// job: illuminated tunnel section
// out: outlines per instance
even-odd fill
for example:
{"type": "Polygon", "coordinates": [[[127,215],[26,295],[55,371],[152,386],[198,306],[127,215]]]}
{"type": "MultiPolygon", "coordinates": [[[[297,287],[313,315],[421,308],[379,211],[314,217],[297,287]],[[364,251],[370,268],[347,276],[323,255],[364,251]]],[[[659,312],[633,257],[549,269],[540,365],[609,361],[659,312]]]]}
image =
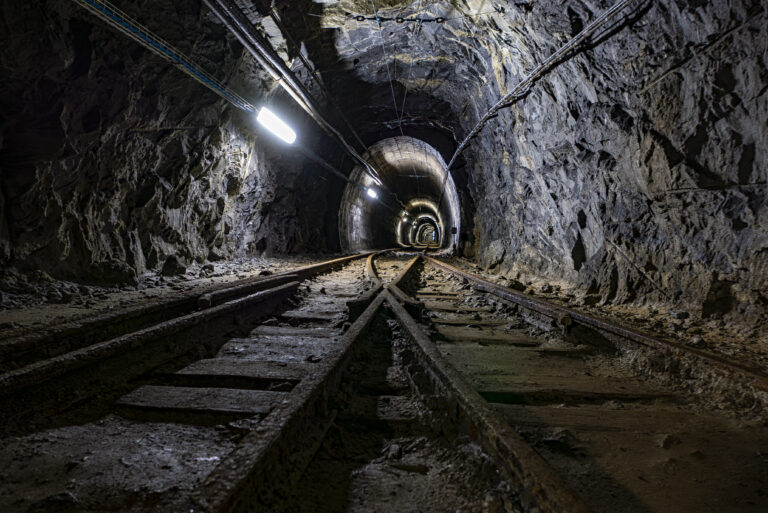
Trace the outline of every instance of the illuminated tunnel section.
{"type": "Polygon", "coordinates": [[[365,157],[380,173],[384,187],[379,186],[361,167],[356,167],[351,174],[351,182],[344,191],[339,213],[339,231],[342,250],[348,252],[365,250],[429,245],[433,247],[452,250],[456,248],[460,231],[460,209],[458,197],[453,179],[447,171],[445,161],[436,149],[423,141],[411,137],[403,136],[384,139],[369,147],[365,157]],[[373,199],[365,192],[368,187],[378,191],[378,198],[373,199]],[[352,183],[359,183],[364,187],[357,187],[352,183]]]}

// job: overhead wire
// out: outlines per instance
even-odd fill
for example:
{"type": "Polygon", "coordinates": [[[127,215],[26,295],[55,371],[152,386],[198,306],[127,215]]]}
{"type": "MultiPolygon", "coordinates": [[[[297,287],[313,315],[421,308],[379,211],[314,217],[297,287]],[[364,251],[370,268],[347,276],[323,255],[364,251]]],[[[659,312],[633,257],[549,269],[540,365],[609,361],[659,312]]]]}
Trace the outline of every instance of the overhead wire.
{"type": "Polygon", "coordinates": [[[191,61],[184,53],[177,49],[109,2],[104,0],[72,0],[77,4],[91,12],[104,21],[110,26],[137,42],[155,54],[170,62],[182,71],[238,108],[247,112],[254,113],[255,107],[191,61]]]}
{"type": "MultiPolygon", "coordinates": [[[[403,129],[402,124],[409,87],[409,83],[412,75],[413,65],[415,59],[413,55],[411,55],[411,59],[409,65],[409,70],[407,78],[404,85],[404,89],[403,100],[398,118],[397,105],[395,105],[395,113],[398,123],[398,128],[402,136],[405,136],[403,129]]],[[[420,186],[420,179],[415,167],[411,166],[415,176],[417,195],[421,195],[420,186]]],[[[419,3],[417,7],[417,13],[421,8],[422,0],[419,0],[419,3]]],[[[421,30],[421,24],[418,24],[417,30],[421,30]]]]}
{"type": "Polygon", "coordinates": [[[377,184],[382,185],[378,172],[365,160],[325,118],[316,106],[314,100],[311,95],[279,56],[238,7],[229,0],[202,0],[212,10],[225,26],[233,34],[264,68],[268,70],[278,82],[309,115],[314,120],[334,139],[339,143],[341,147],[363,166],[367,174],[371,176],[377,184]]]}
{"type": "Polygon", "coordinates": [[[364,152],[366,148],[365,144],[346,116],[338,103],[331,95],[323,81],[319,77],[316,70],[302,53],[300,48],[295,41],[283,23],[281,17],[273,6],[270,10],[270,16],[286,38],[293,46],[297,48],[297,54],[302,63],[307,70],[311,79],[315,82],[325,98],[334,108],[338,112],[339,116],[347,127],[364,152]]]}
{"type": "MultiPolygon", "coordinates": [[[[379,35],[381,42],[381,48],[383,57],[387,72],[388,80],[393,101],[395,109],[395,116],[397,117],[398,114],[397,109],[397,102],[391,75],[390,70],[389,64],[386,53],[385,44],[381,24],[379,21],[378,26],[379,31],[379,35]]],[[[374,0],[371,0],[371,4],[374,12],[374,16],[378,17],[378,13],[375,4],[374,0]]]]}
{"type": "MultiPolygon", "coordinates": [[[[526,96],[534,84],[542,77],[558,65],[563,58],[585,41],[624,9],[637,0],[620,0],[588,24],[584,29],[533,69],[521,82],[490,107],[465,137],[454,152],[448,164],[449,172],[459,156],[468,145],[471,139],[475,137],[492,117],[501,109],[513,103],[526,96]]],[[[445,186],[448,176],[447,174],[442,184],[439,205],[441,206],[445,191],[445,186]]]]}
{"type": "MultiPolygon", "coordinates": [[[[404,95],[401,109],[398,111],[398,104],[394,88],[392,75],[386,55],[385,42],[380,21],[378,22],[382,53],[387,71],[388,79],[393,102],[393,106],[398,129],[402,137],[406,136],[402,127],[402,122],[408,91],[408,83],[411,77],[414,59],[412,58],[410,62],[408,77],[404,86],[404,95]]],[[[410,165],[416,180],[417,195],[421,195],[419,176],[414,166],[410,165]]],[[[374,0],[371,0],[372,7],[375,19],[380,20],[379,13],[376,8],[374,0]]],[[[393,42],[393,63],[396,70],[396,43],[393,42]]],[[[402,151],[398,142],[397,147],[402,158],[403,156],[402,151]]],[[[421,9],[422,0],[420,0],[417,12],[421,9]]],[[[398,198],[398,200],[405,210],[405,205],[398,198]]],[[[417,30],[421,30],[421,23],[419,23],[417,30]]],[[[400,15],[397,19],[403,19],[400,15]]]]}
{"type": "Polygon", "coordinates": [[[456,149],[449,163],[449,169],[460,154],[466,147],[471,139],[482,129],[486,122],[502,108],[526,95],[529,91],[531,86],[540,78],[558,64],[559,60],[569,52],[588,38],[626,7],[637,0],[621,0],[595,19],[583,30],[532,70],[521,82],[493,105],[476,124],[456,149]]]}
{"type": "MultiPolygon", "coordinates": [[[[252,114],[256,112],[256,108],[249,102],[226,86],[196,64],[182,52],[147,28],[127,14],[106,0],[72,0],[77,4],[94,14],[108,25],[145,47],[153,53],[170,62],[176,67],[241,110],[252,114]]],[[[361,184],[352,181],[345,175],[323,160],[302,146],[298,146],[301,151],[320,164],[325,169],[347,182],[364,189],[361,184]]],[[[280,75],[271,65],[268,59],[260,56],[256,59],[275,79],[280,80],[280,75]]],[[[308,107],[300,95],[294,95],[294,99],[303,107],[308,107]]],[[[284,86],[286,81],[280,81],[284,86]]]]}

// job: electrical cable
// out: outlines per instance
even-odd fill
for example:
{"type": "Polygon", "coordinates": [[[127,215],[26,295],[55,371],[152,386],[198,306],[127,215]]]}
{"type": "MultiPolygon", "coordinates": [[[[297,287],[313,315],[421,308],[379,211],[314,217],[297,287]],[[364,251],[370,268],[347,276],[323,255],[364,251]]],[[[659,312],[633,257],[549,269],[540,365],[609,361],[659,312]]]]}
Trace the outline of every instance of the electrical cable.
{"type": "MultiPolygon", "coordinates": [[[[468,145],[471,139],[479,133],[487,122],[491,118],[501,109],[513,103],[526,96],[534,84],[544,75],[556,67],[567,54],[583,42],[635,0],[621,0],[599,16],[588,25],[584,29],[537,66],[516,86],[493,105],[486,112],[458,146],[448,164],[449,172],[458,157],[468,145]]],[[[441,206],[445,190],[445,184],[448,174],[442,184],[440,199],[437,206],[441,206]]]]}
{"type": "Polygon", "coordinates": [[[281,17],[273,6],[270,10],[270,16],[275,22],[288,41],[297,48],[297,55],[309,73],[311,79],[315,82],[326,99],[336,110],[344,123],[364,151],[367,147],[344,113],[340,106],[331,95],[323,81],[320,78],[316,70],[302,53],[301,50],[283,23],[281,17]]]}
{"type": "MultiPolygon", "coordinates": [[[[182,71],[238,108],[250,113],[256,113],[256,108],[248,102],[191,61],[188,57],[125,13],[106,0],[72,0],[94,14],[113,28],[126,35],[155,54],[170,62],[182,71]]],[[[349,178],[303,146],[297,145],[302,152],[313,160],[319,163],[322,167],[343,180],[365,191],[365,187],[349,178]]],[[[272,73],[274,73],[267,62],[263,61],[265,68],[272,73]]]]}
{"type": "Polygon", "coordinates": [[[129,37],[157,55],[169,61],[182,71],[238,108],[250,113],[255,113],[255,107],[192,62],[188,57],[148,29],[107,1],[103,0],[72,0],[77,4],[91,12],[104,21],[110,26],[129,37]]]}
{"type": "Polygon", "coordinates": [[[323,116],[317,108],[311,95],[302,84],[298,81],[282,59],[274,53],[274,50],[237,6],[229,0],[203,0],[204,2],[266,70],[272,70],[277,73],[279,82],[297,102],[350,156],[364,167],[366,173],[381,187],[385,187],[380,178],[377,171],[365,160],[323,116]]]}
{"type": "Polygon", "coordinates": [[[534,83],[545,74],[557,65],[558,61],[574,48],[585,40],[631,3],[636,0],[621,0],[594,20],[578,34],[546,59],[531,72],[514,88],[493,105],[476,124],[460,144],[448,164],[449,170],[459,155],[466,147],[471,139],[482,129],[486,122],[502,108],[526,95],[534,83]]]}

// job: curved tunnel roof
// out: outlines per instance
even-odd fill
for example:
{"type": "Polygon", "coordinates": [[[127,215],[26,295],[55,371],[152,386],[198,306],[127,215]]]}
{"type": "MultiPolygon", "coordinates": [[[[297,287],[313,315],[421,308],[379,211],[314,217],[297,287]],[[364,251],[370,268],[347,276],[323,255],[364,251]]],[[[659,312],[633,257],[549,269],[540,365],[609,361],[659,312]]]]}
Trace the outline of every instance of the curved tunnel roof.
{"type": "Polygon", "coordinates": [[[359,167],[354,168],[350,180],[363,185],[358,187],[350,183],[345,189],[339,211],[339,230],[341,246],[344,251],[356,251],[387,248],[413,244],[413,234],[403,226],[414,222],[432,222],[437,224],[437,239],[441,248],[452,249],[457,245],[460,228],[460,211],[459,200],[454,182],[440,153],[432,146],[421,140],[406,135],[381,140],[368,148],[365,157],[379,172],[384,186],[380,187],[359,167]],[[378,198],[372,199],[366,193],[367,187],[378,190],[378,198]]]}

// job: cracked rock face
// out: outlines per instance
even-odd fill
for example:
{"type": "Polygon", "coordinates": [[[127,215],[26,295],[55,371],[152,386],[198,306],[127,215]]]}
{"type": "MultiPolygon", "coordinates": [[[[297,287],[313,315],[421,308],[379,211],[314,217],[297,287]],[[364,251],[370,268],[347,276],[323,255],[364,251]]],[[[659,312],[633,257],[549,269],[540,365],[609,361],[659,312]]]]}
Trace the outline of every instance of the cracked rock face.
{"type": "MultiPolygon", "coordinates": [[[[463,234],[463,252],[499,272],[519,278],[540,276],[586,292],[588,301],[619,303],[646,300],[676,304],[705,316],[730,314],[753,322],[765,314],[768,298],[764,291],[768,281],[768,232],[766,200],[768,133],[768,22],[765,6],[757,1],[711,2],[636,2],[606,29],[593,36],[588,48],[567,59],[536,84],[527,96],[492,119],[471,144],[452,171],[462,198],[463,215],[474,232],[463,234]]],[[[339,96],[353,89],[365,92],[345,105],[349,116],[391,127],[398,119],[392,104],[404,105],[404,133],[423,138],[445,135],[452,139],[444,154],[447,161],[456,145],[490,106],[612,3],[595,2],[375,2],[382,23],[356,16],[375,17],[370,1],[342,0],[304,6],[321,17],[316,31],[304,34],[310,53],[321,69],[339,70],[325,74],[339,96]],[[444,18],[445,22],[397,23],[397,18],[444,18]],[[433,122],[425,137],[423,121],[427,116],[433,122]],[[334,45],[335,55],[328,53],[329,41],[334,45]]]]}
{"type": "MultiPolygon", "coordinates": [[[[179,265],[238,256],[305,249],[309,242],[319,249],[327,247],[326,239],[298,226],[303,222],[291,197],[314,185],[296,158],[277,159],[239,113],[209,91],[135,43],[109,29],[72,2],[47,1],[33,4],[10,0],[0,8],[2,23],[11,33],[2,52],[2,67],[10,73],[2,85],[0,139],[0,263],[26,270],[43,269],[55,277],[100,283],[127,283],[146,270],[159,269],[171,258],[179,265]]],[[[204,68],[259,90],[263,78],[200,2],[123,2],[120,7],[180,48],[204,68]]],[[[309,203],[319,201],[309,192],[309,203]]]]}
{"type": "MultiPolygon", "coordinates": [[[[559,286],[581,290],[589,303],[661,302],[704,316],[762,319],[768,306],[768,229],[766,218],[768,127],[768,13],[760,0],[656,2],[637,0],[575,55],[568,56],[533,86],[527,95],[491,119],[451,168],[461,208],[460,253],[518,281],[543,276],[559,286]]],[[[1,57],[12,78],[2,85],[0,257],[8,264],[43,269],[55,275],[111,280],[162,266],[169,256],[202,261],[266,251],[313,251],[338,248],[337,214],[344,185],[291,152],[273,151],[248,120],[171,67],[113,33],[66,2],[27,3],[14,0],[1,7],[5,23],[17,33],[1,57]]],[[[497,1],[281,0],[276,2],[237,0],[310,90],[322,98],[303,61],[310,64],[366,147],[389,137],[413,136],[436,148],[446,162],[485,111],[614,2],[497,1]]],[[[124,7],[249,98],[289,103],[199,2],[133,0],[124,7]]],[[[353,166],[299,114],[289,109],[312,150],[348,173],[353,166]]],[[[335,126],[345,126],[336,107],[325,104],[335,126]]]]}

